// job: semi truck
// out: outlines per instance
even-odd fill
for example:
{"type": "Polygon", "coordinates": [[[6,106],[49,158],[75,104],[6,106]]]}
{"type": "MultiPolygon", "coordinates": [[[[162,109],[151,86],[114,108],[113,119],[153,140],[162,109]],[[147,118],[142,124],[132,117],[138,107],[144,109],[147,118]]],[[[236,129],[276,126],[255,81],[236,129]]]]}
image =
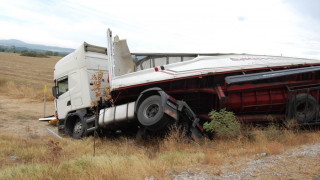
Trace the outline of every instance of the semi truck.
{"type": "Polygon", "coordinates": [[[119,40],[118,36],[113,38],[112,33],[108,28],[107,35],[107,47],[100,47],[84,42],[79,48],[56,63],[54,71],[54,81],[55,85],[52,90],[55,101],[56,114],[59,132],[69,135],[77,139],[96,131],[104,133],[125,132],[159,132],[163,131],[173,124],[181,126],[187,134],[200,139],[204,132],[202,125],[210,120],[208,113],[212,110],[219,110],[225,108],[229,111],[234,112],[238,121],[251,122],[273,120],[284,121],[295,118],[300,125],[320,123],[319,116],[320,60],[276,56],[237,54],[165,53],[131,53],[125,40],[119,40]],[[98,92],[101,96],[97,96],[96,77],[96,73],[100,73],[98,92]],[[93,108],[92,102],[97,102],[93,108]]]}

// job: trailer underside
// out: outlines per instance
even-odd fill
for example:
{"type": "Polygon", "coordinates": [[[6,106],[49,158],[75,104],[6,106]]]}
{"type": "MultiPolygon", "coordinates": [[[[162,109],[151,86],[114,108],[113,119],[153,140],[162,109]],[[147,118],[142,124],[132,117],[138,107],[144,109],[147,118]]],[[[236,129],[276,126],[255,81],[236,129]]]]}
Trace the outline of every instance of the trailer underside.
{"type": "MultiPolygon", "coordinates": [[[[182,78],[142,84],[120,88],[111,93],[115,101],[115,105],[121,104],[135,100],[143,90],[154,87],[159,87],[168,94],[176,99],[185,101],[200,119],[204,120],[208,120],[208,113],[213,109],[217,110],[224,108],[235,113],[239,121],[256,121],[268,119],[266,115],[271,115],[276,119],[284,119],[286,115],[286,109],[288,98],[288,87],[294,87],[303,85],[306,87],[316,84],[320,84],[320,68],[312,68],[320,65],[320,64],[310,64],[306,65],[298,65],[264,68],[251,69],[217,73],[212,73],[182,78]],[[274,77],[272,76],[266,77],[271,72],[282,74],[274,77]],[[252,79],[248,78],[249,74],[252,79]]],[[[318,99],[318,95],[311,92],[311,95],[318,99]]]]}

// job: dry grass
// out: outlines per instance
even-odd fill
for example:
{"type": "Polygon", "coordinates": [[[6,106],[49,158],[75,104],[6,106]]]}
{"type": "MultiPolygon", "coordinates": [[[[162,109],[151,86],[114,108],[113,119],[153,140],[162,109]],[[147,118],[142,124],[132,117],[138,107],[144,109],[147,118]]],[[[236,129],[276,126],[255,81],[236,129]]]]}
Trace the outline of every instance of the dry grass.
{"type": "MultiPolygon", "coordinates": [[[[230,164],[243,158],[264,152],[271,154],[277,154],[289,149],[297,145],[320,142],[320,131],[295,133],[288,131],[283,131],[283,137],[279,139],[269,139],[266,135],[266,130],[257,130],[254,132],[255,140],[251,141],[241,138],[227,141],[223,140],[210,141],[206,139],[202,142],[197,143],[181,137],[177,131],[174,131],[164,139],[141,143],[135,140],[127,138],[122,138],[114,140],[110,139],[96,139],[96,156],[93,156],[93,138],[89,137],[82,140],[75,140],[67,138],[60,140],[54,139],[47,137],[42,138],[30,136],[23,137],[11,135],[0,134],[0,169],[0,179],[142,179],[153,176],[160,179],[169,178],[166,174],[166,170],[175,171],[179,171],[181,167],[213,165],[230,164]],[[11,160],[11,156],[15,156],[17,160],[11,160]]],[[[215,175],[219,175],[222,171],[216,167],[211,171],[215,175]]]]}
{"type": "MultiPolygon", "coordinates": [[[[7,81],[6,79],[2,79],[0,76],[0,93],[16,99],[24,98],[38,101],[43,101],[44,97],[44,87],[40,88],[32,87],[34,86],[19,85],[17,84],[13,81],[7,81]]],[[[47,101],[53,101],[54,99],[54,97],[52,95],[52,91],[51,89],[47,89],[47,101]]]]}
{"type": "Polygon", "coordinates": [[[50,88],[53,84],[53,72],[55,63],[62,57],[37,58],[21,56],[18,54],[10,53],[6,53],[0,52],[0,93],[14,98],[26,98],[41,101],[39,100],[43,100],[43,89],[45,84],[49,85],[48,86],[48,95],[47,93],[48,100],[53,100],[52,94],[50,88]]]}
{"type": "Polygon", "coordinates": [[[240,158],[246,157],[250,155],[257,154],[266,153],[270,155],[276,155],[296,146],[304,144],[311,144],[316,142],[320,142],[320,132],[311,130],[307,131],[300,132],[296,132],[292,130],[288,130],[283,128],[276,125],[271,125],[265,129],[250,128],[251,133],[250,137],[242,135],[235,139],[231,140],[226,140],[210,141],[206,140],[204,147],[208,147],[205,151],[205,156],[204,163],[209,164],[218,165],[230,162],[230,157],[232,158],[231,162],[236,160],[240,158]]]}
{"type": "Polygon", "coordinates": [[[130,139],[124,138],[116,140],[104,139],[98,139],[96,143],[96,157],[92,156],[93,152],[93,138],[91,137],[78,141],[70,139],[60,140],[52,140],[59,143],[62,148],[60,156],[51,157],[52,153],[52,147],[47,147],[51,140],[35,139],[15,136],[1,135],[0,146],[4,147],[0,152],[2,170],[0,172],[0,178],[5,179],[41,179],[45,178],[54,179],[136,179],[143,179],[146,177],[155,176],[159,178],[163,178],[167,169],[171,169],[175,166],[180,165],[186,165],[195,162],[200,162],[203,158],[203,154],[191,149],[187,151],[181,150],[171,151],[162,146],[162,142],[157,142],[159,149],[154,156],[150,156],[150,150],[149,146],[143,146],[130,139]],[[17,159],[13,161],[9,158],[16,155],[17,159]]]}

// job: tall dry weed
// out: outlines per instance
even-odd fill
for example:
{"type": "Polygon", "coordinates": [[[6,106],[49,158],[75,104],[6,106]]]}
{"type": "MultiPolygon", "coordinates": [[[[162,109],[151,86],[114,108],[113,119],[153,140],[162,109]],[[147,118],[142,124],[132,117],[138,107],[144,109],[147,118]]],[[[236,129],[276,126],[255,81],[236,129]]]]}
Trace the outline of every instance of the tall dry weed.
{"type": "Polygon", "coordinates": [[[168,132],[164,139],[160,142],[162,150],[173,150],[182,149],[190,142],[190,138],[189,140],[187,136],[186,138],[186,133],[184,132],[182,128],[174,126],[173,126],[171,127],[170,127],[168,132]]]}
{"type": "Polygon", "coordinates": [[[48,160],[53,163],[58,163],[62,154],[61,155],[62,148],[58,141],[50,140],[49,140],[47,144],[48,160]]]}

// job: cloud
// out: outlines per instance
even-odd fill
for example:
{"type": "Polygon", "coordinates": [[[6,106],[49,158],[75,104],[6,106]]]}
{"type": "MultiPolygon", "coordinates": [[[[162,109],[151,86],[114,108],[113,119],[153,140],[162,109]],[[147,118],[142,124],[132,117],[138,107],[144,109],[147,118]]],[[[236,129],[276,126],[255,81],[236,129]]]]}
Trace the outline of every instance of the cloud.
{"type": "Polygon", "coordinates": [[[307,16],[314,19],[319,20],[320,20],[320,13],[319,9],[320,5],[320,1],[318,0],[303,0],[305,1],[297,0],[285,0],[284,2],[294,9],[297,12],[304,16],[307,16]]]}
{"type": "Polygon", "coordinates": [[[307,18],[300,12],[306,12],[311,6],[304,6],[296,11],[295,7],[298,1],[292,4],[278,0],[267,0],[263,1],[247,0],[240,1],[236,0],[214,1],[215,0],[181,1],[164,0],[160,1],[137,0],[133,1],[117,0],[102,1],[72,0],[59,1],[55,0],[46,1],[36,0],[31,0],[27,2],[15,0],[1,0],[0,30],[0,38],[15,38],[30,42],[76,48],[83,41],[102,46],[106,46],[106,29],[111,28],[115,34],[119,34],[121,38],[127,38],[131,51],[176,52],[227,52],[261,54],[283,55],[316,58],[320,59],[320,55],[315,47],[320,40],[316,27],[308,28],[318,16],[316,10],[311,16],[315,18],[307,18]]]}

